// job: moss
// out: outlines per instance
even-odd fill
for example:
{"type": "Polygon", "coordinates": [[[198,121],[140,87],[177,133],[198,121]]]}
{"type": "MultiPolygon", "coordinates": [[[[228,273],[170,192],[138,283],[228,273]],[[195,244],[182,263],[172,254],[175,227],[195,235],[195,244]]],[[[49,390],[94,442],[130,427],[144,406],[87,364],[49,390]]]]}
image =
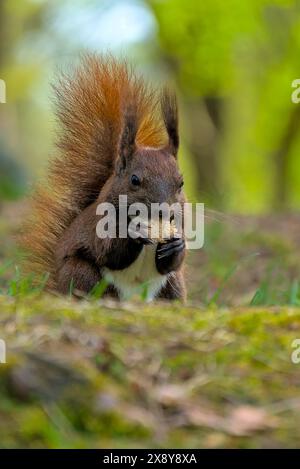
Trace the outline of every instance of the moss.
{"type": "Polygon", "coordinates": [[[300,437],[300,413],[297,399],[300,382],[299,365],[291,363],[292,341],[300,336],[300,309],[287,307],[217,309],[166,305],[122,304],[101,301],[79,302],[38,294],[19,298],[0,297],[0,319],[1,335],[8,347],[7,365],[0,365],[0,438],[2,447],[190,447],[195,446],[242,447],[295,446],[300,437]],[[263,425],[259,420],[253,429],[247,419],[247,405],[253,410],[253,415],[264,412],[263,425]],[[236,418],[235,412],[246,407],[243,417],[236,418]]]}

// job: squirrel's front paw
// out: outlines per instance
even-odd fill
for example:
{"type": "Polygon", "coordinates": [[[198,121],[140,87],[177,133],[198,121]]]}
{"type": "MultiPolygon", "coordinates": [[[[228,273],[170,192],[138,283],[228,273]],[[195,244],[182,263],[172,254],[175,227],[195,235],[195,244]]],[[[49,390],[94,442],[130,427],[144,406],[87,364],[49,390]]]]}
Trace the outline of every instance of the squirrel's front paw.
{"type": "Polygon", "coordinates": [[[185,251],[185,243],[184,239],[180,238],[173,238],[164,243],[159,243],[157,247],[155,260],[157,269],[160,274],[164,275],[172,271],[176,271],[180,266],[183,260],[185,251]]]}

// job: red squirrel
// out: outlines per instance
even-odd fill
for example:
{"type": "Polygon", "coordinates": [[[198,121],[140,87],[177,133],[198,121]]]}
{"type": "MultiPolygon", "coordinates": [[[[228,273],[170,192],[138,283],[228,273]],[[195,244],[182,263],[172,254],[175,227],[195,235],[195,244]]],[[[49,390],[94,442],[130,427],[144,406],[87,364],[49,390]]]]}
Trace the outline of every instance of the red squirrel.
{"type": "Polygon", "coordinates": [[[180,203],[182,207],[185,201],[182,176],[179,171],[177,157],[179,144],[177,103],[175,95],[166,89],[159,91],[153,89],[124,62],[106,56],[86,55],[71,75],[62,75],[55,87],[57,116],[59,124],[58,153],[50,162],[45,182],[38,187],[33,196],[32,216],[26,229],[25,246],[30,253],[29,259],[31,272],[49,272],[48,287],[64,294],[70,292],[70,287],[88,293],[105,277],[107,283],[106,294],[122,299],[131,297],[142,285],[146,285],[147,299],[185,299],[185,286],[183,270],[185,251],[185,236],[172,238],[163,243],[151,243],[148,238],[99,238],[96,234],[96,226],[99,218],[96,214],[97,205],[102,202],[111,202],[118,210],[119,194],[127,195],[128,203],[141,202],[149,206],[153,203],[180,203]]]}

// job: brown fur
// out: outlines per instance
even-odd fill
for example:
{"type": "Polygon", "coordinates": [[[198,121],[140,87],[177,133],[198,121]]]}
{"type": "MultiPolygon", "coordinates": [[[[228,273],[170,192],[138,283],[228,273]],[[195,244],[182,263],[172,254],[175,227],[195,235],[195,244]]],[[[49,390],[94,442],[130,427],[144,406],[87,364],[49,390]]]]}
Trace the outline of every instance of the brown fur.
{"type": "MultiPolygon", "coordinates": [[[[55,87],[57,111],[60,129],[57,145],[58,153],[50,164],[46,181],[38,187],[33,196],[32,216],[26,226],[23,244],[30,253],[30,270],[39,273],[50,272],[49,287],[65,292],[70,278],[78,277],[77,288],[87,291],[101,278],[100,267],[110,260],[120,240],[95,240],[96,217],[94,204],[104,200],[117,203],[118,194],[128,194],[129,203],[140,200],[146,203],[168,201],[176,191],[174,186],[180,179],[175,160],[179,143],[177,132],[177,107],[173,97],[164,91],[163,98],[134,74],[131,68],[124,62],[119,62],[112,58],[87,55],[71,76],[62,76],[55,87]],[[150,183],[138,194],[130,189],[124,175],[131,167],[150,183]],[[158,113],[158,103],[162,104],[163,120],[158,113]],[[169,143],[166,148],[166,128],[169,135],[169,143]]],[[[126,255],[127,245],[123,243],[121,248],[126,255]]]]}

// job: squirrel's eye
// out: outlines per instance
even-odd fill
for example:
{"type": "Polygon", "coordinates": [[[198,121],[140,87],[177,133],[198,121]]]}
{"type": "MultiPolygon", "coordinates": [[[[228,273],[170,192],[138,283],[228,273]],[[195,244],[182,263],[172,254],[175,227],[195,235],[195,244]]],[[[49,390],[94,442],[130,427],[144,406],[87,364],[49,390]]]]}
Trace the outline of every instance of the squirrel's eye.
{"type": "Polygon", "coordinates": [[[180,189],[183,187],[184,183],[184,181],[182,180],[179,187],[180,187],[180,189]]]}
{"type": "Polygon", "coordinates": [[[132,175],[131,178],[131,183],[135,186],[139,186],[141,183],[139,177],[135,175],[132,175]]]}

